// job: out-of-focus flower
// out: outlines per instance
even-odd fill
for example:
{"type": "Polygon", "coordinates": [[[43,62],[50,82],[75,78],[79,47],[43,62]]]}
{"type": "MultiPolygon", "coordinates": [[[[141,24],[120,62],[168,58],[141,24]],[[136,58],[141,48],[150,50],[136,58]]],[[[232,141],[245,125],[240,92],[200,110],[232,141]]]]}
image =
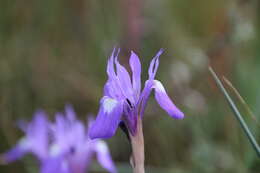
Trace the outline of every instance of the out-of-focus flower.
{"type": "MultiPolygon", "coordinates": [[[[101,165],[111,173],[115,173],[117,172],[114,164],[110,156],[108,148],[105,142],[101,140],[91,140],[88,135],[88,132],[83,123],[76,119],[76,115],[71,106],[66,106],[65,111],[65,116],[61,113],[57,113],[55,123],[49,123],[42,110],[35,113],[34,120],[23,128],[26,134],[14,148],[1,156],[4,161],[8,163],[20,158],[27,153],[31,153],[37,157],[41,164],[40,172],[45,173],[83,173],[87,171],[92,158],[96,155],[97,159],[101,165]]],[[[89,122],[89,126],[91,126],[92,122],[89,122]]]]}
{"type": "Polygon", "coordinates": [[[48,134],[48,121],[46,118],[45,114],[42,110],[38,110],[35,114],[33,119],[31,123],[25,124],[23,124],[22,130],[24,131],[25,135],[16,145],[15,147],[10,150],[2,156],[5,162],[9,163],[18,159],[25,155],[25,154],[30,153],[34,154],[40,161],[44,161],[45,159],[48,155],[48,145],[49,141],[48,134]]]}
{"type": "Polygon", "coordinates": [[[118,62],[118,58],[119,50],[117,51],[114,49],[112,54],[108,61],[107,69],[108,79],[104,87],[104,95],[100,102],[100,108],[96,119],[93,125],[90,129],[90,138],[108,138],[114,135],[117,128],[120,122],[123,121],[126,125],[128,129],[133,136],[135,135],[136,129],[137,120],[138,116],[143,116],[144,110],[146,106],[147,101],[153,88],[155,92],[155,97],[159,105],[173,118],[180,119],[184,117],[184,114],[176,107],[168,96],[161,82],[154,79],[159,65],[159,56],[162,54],[163,50],[161,49],[152,60],[150,64],[148,72],[149,78],[145,83],[143,91],[141,93],[141,64],[139,58],[132,50],[129,62],[132,72],[132,79],[126,69],[118,62]]]}

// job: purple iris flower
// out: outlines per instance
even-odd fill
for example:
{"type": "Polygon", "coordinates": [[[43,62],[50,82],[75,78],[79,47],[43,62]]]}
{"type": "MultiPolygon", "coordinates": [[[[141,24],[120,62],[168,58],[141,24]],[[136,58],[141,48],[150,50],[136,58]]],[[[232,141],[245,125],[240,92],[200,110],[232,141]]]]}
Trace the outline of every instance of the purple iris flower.
{"type": "MultiPolygon", "coordinates": [[[[98,162],[107,170],[112,173],[116,173],[117,172],[114,164],[110,156],[108,148],[105,142],[101,140],[91,140],[88,135],[88,131],[82,122],[76,119],[76,115],[71,106],[66,106],[65,111],[65,116],[61,113],[57,113],[55,123],[49,123],[42,111],[36,112],[33,121],[24,128],[26,135],[14,148],[1,156],[4,161],[8,163],[20,158],[27,153],[31,153],[37,157],[41,165],[40,172],[43,173],[83,173],[88,171],[92,158],[96,155],[98,162]]],[[[90,121],[88,125],[92,125],[90,121]]]]}
{"type": "Polygon", "coordinates": [[[22,138],[19,141],[14,148],[13,148],[3,155],[2,154],[2,158],[6,163],[12,162],[23,157],[26,153],[31,153],[37,157],[38,159],[42,161],[47,157],[48,153],[48,145],[49,141],[48,136],[48,122],[46,118],[45,114],[42,110],[38,110],[35,114],[33,119],[31,123],[25,124],[26,123],[20,124],[21,128],[26,135],[22,138]]]}
{"type": "Polygon", "coordinates": [[[155,79],[155,77],[159,64],[159,58],[163,51],[162,48],[152,60],[150,64],[148,72],[149,76],[148,80],[145,83],[143,90],[141,92],[141,64],[139,58],[132,50],[129,62],[131,69],[132,73],[131,77],[125,68],[119,63],[118,58],[119,50],[114,49],[111,56],[108,61],[107,67],[107,71],[108,79],[104,87],[104,95],[100,102],[100,106],[98,114],[96,119],[90,130],[90,138],[108,138],[114,135],[120,122],[124,122],[133,137],[136,133],[137,121],[138,116],[143,117],[145,107],[150,94],[154,88],[155,93],[155,97],[158,104],[172,117],[178,119],[182,119],[184,115],[173,103],[167,94],[161,82],[155,79]]]}

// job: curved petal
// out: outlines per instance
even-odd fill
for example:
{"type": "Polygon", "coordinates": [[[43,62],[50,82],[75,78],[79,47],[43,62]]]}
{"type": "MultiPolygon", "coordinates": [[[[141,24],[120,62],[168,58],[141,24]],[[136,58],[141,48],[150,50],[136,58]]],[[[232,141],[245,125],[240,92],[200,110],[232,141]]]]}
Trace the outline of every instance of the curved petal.
{"type": "Polygon", "coordinates": [[[38,159],[42,160],[46,158],[48,153],[48,128],[49,124],[44,112],[39,110],[35,114],[33,119],[31,123],[24,124],[23,130],[24,130],[26,134],[13,149],[10,150],[6,153],[1,156],[4,161],[7,162],[11,162],[20,158],[26,154],[26,153],[30,152],[37,156],[39,158],[38,159]]]}
{"type": "Polygon", "coordinates": [[[153,87],[153,81],[151,80],[147,80],[145,83],[145,85],[140,97],[140,99],[138,101],[138,110],[139,108],[138,112],[141,117],[143,117],[144,111],[149,97],[152,89],[153,87]]]}
{"type": "Polygon", "coordinates": [[[162,108],[172,117],[177,119],[181,119],[184,118],[184,114],[175,106],[167,94],[163,86],[160,81],[156,80],[152,81],[154,82],[153,88],[155,89],[155,97],[157,101],[161,108],[162,108]]]}
{"type": "Polygon", "coordinates": [[[156,74],[159,64],[159,58],[162,53],[163,53],[163,49],[160,49],[158,53],[156,55],[152,60],[150,64],[148,72],[149,76],[150,77],[148,78],[153,80],[156,74]]]}
{"type": "Polygon", "coordinates": [[[115,133],[121,118],[122,114],[123,107],[121,102],[109,97],[105,96],[101,99],[101,105],[99,111],[99,112],[95,121],[90,128],[89,135],[91,139],[98,138],[108,138],[112,137],[115,133]]]}
{"type": "Polygon", "coordinates": [[[112,159],[110,155],[109,150],[105,142],[100,140],[96,141],[95,149],[97,157],[98,162],[100,163],[102,167],[109,171],[111,173],[116,173],[117,171],[112,159]]]}
{"type": "Polygon", "coordinates": [[[139,59],[137,55],[132,51],[131,52],[131,56],[129,62],[132,72],[132,82],[134,91],[136,94],[136,98],[138,98],[140,93],[141,87],[141,64],[139,59]]]}

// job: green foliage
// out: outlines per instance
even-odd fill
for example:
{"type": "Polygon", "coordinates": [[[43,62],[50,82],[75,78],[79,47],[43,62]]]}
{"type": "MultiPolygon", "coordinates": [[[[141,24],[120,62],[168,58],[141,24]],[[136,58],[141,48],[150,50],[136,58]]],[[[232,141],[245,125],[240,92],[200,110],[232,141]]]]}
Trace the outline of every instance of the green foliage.
{"type": "MultiPolygon", "coordinates": [[[[207,68],[209,62],[219,74],[227,76],[240,92],[252,109],[257,119],[260,119],[260,82],[259,77],[260,71],[259,64],[260,50],[259,28],[257,24],[260,18],[258,1],[244,1],[222,0],[218,1],[166,0],[164,1],[143,1],[143,6],[141,22],[143,32],[140,39],[140,48],[136,51],[147,70],[151,58],[161,47],[166,49],[160,60],[160,65],[157,76],[164,84],[170,96],[186,115],[185,120],[173,120],[151,100],[146,110],[144,120],[144,128],[147,172],[186,173],[259,173],[259,161],[232,114],[230,110],[209,74],[207,68]]],[[[13,146],[22,134],[16,129],[16,122],[20,119],[30,119],[34,111],[38,108],[46,109],[52,120],[54,112],[62,110],[65,103],[73,104],[81,119],[85,119],[88,112],[96,113],[106,78],[106,61],[114,45],[125,43],[124,16],[127,12],[122,6],[121,1],[79,0],[29,0],[25,2],[16,0],[0,1],[0,149],[0,153],[13,146]]],[[[122,132],[118,131],[116,136],[108,140],[114,160],[118,163],[119,172],[126,173],[130,172],[129,161],[130,147],[122,132]]],[[[27,172],[37,172],[34,159],[30,157],[23,160],[7,166],[0,166],[0,172],[22,173],[27,172]]],[[[248,123],[259,141],[259,131],[252,120],[248,118],[248,123]]],[[[103,172],[98,166],[93,165],[93,172],[103,172]]],[[[126,64],[127,60],[122,53],[122,61],[126,64]]],[[[147,71],[142,71],[143,77],[147,77],[147,71]]]]}

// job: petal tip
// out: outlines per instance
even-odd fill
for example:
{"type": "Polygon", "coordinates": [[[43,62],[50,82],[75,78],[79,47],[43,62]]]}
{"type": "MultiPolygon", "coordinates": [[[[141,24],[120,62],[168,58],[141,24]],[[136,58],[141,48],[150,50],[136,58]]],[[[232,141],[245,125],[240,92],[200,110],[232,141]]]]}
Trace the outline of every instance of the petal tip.
{"type": "Polygon", "coordinates": [[[181,112],[174,117],[177,119],[184,119],[185,116],[183,112],[181,112]]]}
{"type": "Polygon", "coordinates": [[[171,117],[175,119],[183,119],[185,116],[183,112],[181,111],[176,107],[174,110],[168,112],[171,117]]]}
{"type": "Polygon", "coordinates": [[[159,59],[159,56],[165,51],[162,47],[158,52],[157,55],[159,59]]]}

